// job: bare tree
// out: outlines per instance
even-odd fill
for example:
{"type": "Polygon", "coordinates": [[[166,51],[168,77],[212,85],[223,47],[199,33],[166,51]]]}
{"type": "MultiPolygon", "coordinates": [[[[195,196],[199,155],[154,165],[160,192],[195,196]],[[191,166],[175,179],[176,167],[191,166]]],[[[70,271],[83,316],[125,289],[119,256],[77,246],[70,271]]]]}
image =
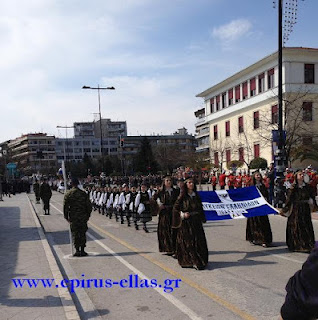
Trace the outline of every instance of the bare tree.
{"type": "MultiPolygon", "coordinates": [[[[309,113],[306,113],[306,107],[305,102],[312,103],[312,113],[317,113],[317,105],[314,103],[317,99],[317,95],[313,95],[308,87],[309,86],[300,86],[298,92],[292,93],[285,93],[283,97],[283,114],[284,128],[286,132],[285,148],[287,159],[291,162],[295,160],[294,155],[297,154],[293,151],[301,145],[304,137],[312,137],[312,139],[318,136],[318,131],[313,130],[312,123],[309,113]]],[[[259,122],[259,127],[256,131],[261,141],[263,146],[272,146],[272,130],[278,130],[278,113],[273,115],[270,109],[269,112],[264,111],[260,117],[259,122]]],[[[274,104],[277,100],[277,96],[274,96],[272,100],[274,104]]]]}

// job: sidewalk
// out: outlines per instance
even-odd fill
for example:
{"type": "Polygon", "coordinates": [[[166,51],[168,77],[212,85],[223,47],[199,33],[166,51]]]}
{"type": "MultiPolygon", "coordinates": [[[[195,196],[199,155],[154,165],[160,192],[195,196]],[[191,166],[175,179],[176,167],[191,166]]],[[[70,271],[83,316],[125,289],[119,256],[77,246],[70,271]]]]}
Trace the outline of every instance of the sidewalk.
{"type": "Polygon", "coordinates": [[[4,196],[4,201],[0,203],[0,223],[1,227],[0,240],[0,302],[1,306],[0,311],[0,319],[30,320],[41,319],[49,320],[78,319],[77,312],[74,313],[74,305],[71,297],[66,294],[61,298],[61,289],[55,288],[55,284],[52,288],[44,288],[41,284],[36,288],[31,288],[26,286],[22,288],[15,288],[12,279],[17,278],[45,278],[54,279],[58,271],[51,267],[56,264],[46,240],[43,236],[42,230],[34,219],[33,213],[26,194],[22,193],[10,198],[4,196]],[[73,312],[67,312],[67,308],[73,312]]]}

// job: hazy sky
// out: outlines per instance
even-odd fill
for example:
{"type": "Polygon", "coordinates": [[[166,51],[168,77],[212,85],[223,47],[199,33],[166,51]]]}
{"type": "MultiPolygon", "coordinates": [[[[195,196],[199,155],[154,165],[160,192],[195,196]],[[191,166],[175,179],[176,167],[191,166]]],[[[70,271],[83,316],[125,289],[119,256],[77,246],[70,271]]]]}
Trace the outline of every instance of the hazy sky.
{"type": "MultiPolygon", "coordinates": [[[[186,127],[190,133],[194,133],[194,111],[203,106],[203,100],[194,96],[199,93],[254,62],[277,50],[277,9],[273,9],[273,0],[79,0],[0,0],[0,99],[1,103],[0,124],[0,142],[28,133],[43,132],[58,136],[65,136],[65,130],[57,129],[57,125],[72,125],[74,121],[92,121],[98,111],[97,91],[81,89],[83,85],[94,86],[114,86],[117,90],[101,92],[102,117],[114,120],[126,120],[129,135],[158,133],[171,134],[178,128],[186,127]]],[[[318,0],[299,0],[298,21],[286,46],[318,47],[317,29],[318,0]]]]}

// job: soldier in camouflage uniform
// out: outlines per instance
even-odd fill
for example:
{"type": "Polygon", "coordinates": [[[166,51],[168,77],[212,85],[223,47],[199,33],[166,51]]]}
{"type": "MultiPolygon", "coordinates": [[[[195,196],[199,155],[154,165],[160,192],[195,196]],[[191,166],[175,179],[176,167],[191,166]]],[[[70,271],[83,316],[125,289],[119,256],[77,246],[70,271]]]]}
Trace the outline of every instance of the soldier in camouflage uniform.
{"type": "Polygon", "coordinates": [[[40,198],[42,199],[43,203],[44,214],[47,215],[51,214],[50,213],[50,204],[49,204],[52,193],[51,189],[48,183],[46,178],[44,178],[42,183],[40,186],[40,198]]]}
{"type": "Polygon", "coordinates": [[[68,191],[65,195],[64,200],[64,217],[70,224],[72,235],[73,241],[76,251],[73,256],[87,256],[87,254],[84,250],[86,243],[86,231],[88,230],[87,223],[89,219],[92,209],[92,205],[86,192],[78,188],[79,182],[77,178],[72,178],[72,189],[68,191]]]}
{"type": "Polygon", "coordinates": [[[33,184],[33,190],[35,194],[36,200],[37,205],[39,202],[40,204],[40,185],[37,179],[36,179],[34,183],[33,184]]]}

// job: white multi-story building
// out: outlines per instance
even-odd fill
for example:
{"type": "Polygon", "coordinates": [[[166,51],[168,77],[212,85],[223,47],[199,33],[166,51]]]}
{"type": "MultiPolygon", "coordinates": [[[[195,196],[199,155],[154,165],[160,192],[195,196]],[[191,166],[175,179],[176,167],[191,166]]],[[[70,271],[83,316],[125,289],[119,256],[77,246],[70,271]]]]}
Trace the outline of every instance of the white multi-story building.
{"type": "MultiPolygon", "coordinates": [[[[196,128],[198,143],[198,151],[209,149],[211,162],[223,168],[232,160],[240,160],[246,164],[257,157],[265,158],[269,164],[273,159],[275,147],[272,142],[272,130],[277,130],[278,116],[278,53],[275,52],[219,83],[198,94],[197,97],[203,98],[205,107],[195,112],[197,119],[196,128]]],[[[293,159],[295,148],[302,145],[308,145],[317,142],[318,132],[318,49],[296,47],[283,49],[283,102],[284,126],[287,136],[287,147],[289,155],[289,159],[294,167],[301,167],[307,165],[310,161],[300,163],[293,159]]]]}
{"type": "Polygon", "coordinates": [[[34,133],[32,134],[26,134],[19,137],[10,141],[7,145],[9,153],[11,157],[12,162],[16,163],[19,170],[25,174],[31,174],[37,171],[48,173],[54,173],[56,169],[55,136],[50,136],[45,133],[34,133]]]}

